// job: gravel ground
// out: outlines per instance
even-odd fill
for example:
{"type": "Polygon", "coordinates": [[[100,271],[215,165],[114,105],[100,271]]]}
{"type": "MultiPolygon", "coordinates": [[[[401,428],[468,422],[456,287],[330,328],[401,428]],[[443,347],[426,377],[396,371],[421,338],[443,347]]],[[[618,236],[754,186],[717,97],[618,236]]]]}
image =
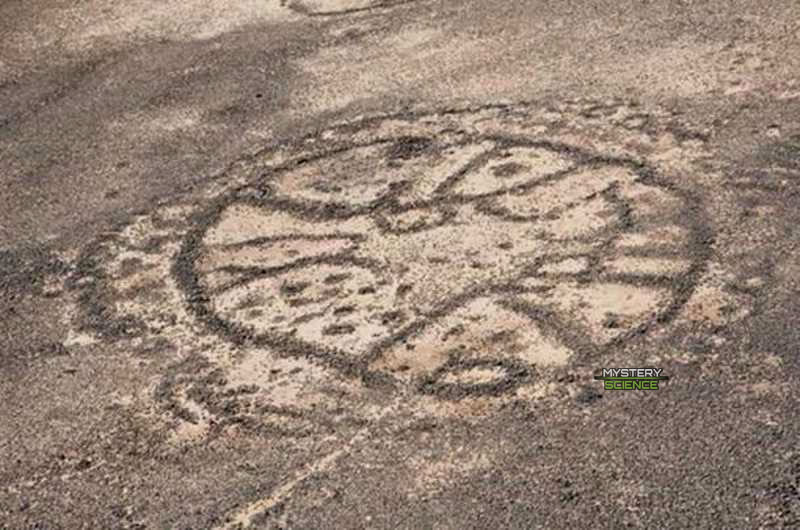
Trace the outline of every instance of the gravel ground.
{"type": "Polygon", "coordinates": [[[0,528],[797,528],[800,524],[800,453],[797,448],[800,330],[800,5],[795,1],[283,0],[110,1],[7,0],[0,5],[0,394],[0,528]],[[658,367],[670,378],[656,391],[609,391],[592,376],[610,367],[658,367]]]}

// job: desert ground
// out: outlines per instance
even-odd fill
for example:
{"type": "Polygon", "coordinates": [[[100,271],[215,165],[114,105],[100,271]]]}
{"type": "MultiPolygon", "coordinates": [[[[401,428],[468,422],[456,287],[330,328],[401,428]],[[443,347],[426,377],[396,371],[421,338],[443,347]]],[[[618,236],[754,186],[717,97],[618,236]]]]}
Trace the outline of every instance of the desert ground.
{"type": "Polygon", "coordinates": [[[800,7],[797,1],[713,0],[189,0],[175,4],[156,0],[5,0],[0,9],[0,528],[256,529],[275,528],[797,528],[800,524],[800,402],[796,388],[800,370],[800,7]],[[614,391],[594,378],[603,368],[655,367],[669,377],[655,390],[614,391]]]}

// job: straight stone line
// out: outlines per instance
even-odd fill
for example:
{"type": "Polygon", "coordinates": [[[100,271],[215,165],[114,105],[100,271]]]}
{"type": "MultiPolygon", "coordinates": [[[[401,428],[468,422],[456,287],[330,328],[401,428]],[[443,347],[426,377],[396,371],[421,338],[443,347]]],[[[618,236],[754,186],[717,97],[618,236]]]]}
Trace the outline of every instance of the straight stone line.
{"type": "Polygon", "coordinates": [[[379,415],[366,426],[355,433],[345,446],[330,453],[318,459],[298,472],[291,478],[273,490],[268,496],[253,502],[233,514],[230,521],[221,526],[217,526],[214,530],[239,530],[249,528],[255,517],[272,509],[290,498],[296,488],[312,476],[332,469],[339,459],[349,453],[354,446],[362,442],[370,432],[372,425],[385,417],[389,411],[394,410],[399,403],[399,398],[382,410],[379,415]]]}

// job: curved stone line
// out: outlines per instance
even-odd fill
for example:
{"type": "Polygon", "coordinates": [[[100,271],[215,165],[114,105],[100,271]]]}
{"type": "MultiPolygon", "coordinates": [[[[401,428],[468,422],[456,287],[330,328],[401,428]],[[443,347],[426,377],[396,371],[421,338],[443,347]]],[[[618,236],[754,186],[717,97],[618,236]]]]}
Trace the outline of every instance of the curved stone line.
{"type": "Polygon", "coordinates": [[[270,347],[278,355],[310,358],[337,370],[346,375],[374,382],[388,383],[386,379],[365,374],[363,363],[352,362],[347,355],[332,348],[311,345],[287,335],[281,335],[267,332],[257,335],[241,324],[230,322],[217,315],[209,305],[209,299],[199,280],[194,264],[203,236],[208,228],[215,224],[222,212],[222,206],[230,202],[230,198],[224,197],[211,207],[205,214],[201,213],[196,216],[197,225],[187,233],[173,266],[173,273],[179,286],[186,294],[187,306],[196,317],[212,331],[238,345],[247,344],[258,347],[270,347]]]}
{"type": "MultiPolygon", "coordinates": [[[[476,203],[508,194],[529,191],[562,179],[583,169],[601,165],[608,165],[625,168],[643,176],[647,173],[646,166],[635,160],[597,155],[569,145],[555,142],[488,135],[476,135],[454,144],[446,144],[446,147],[467,145],[487,141],[503,142],[486,152],[475,156],[457,171],[446,178],[433,194],[434,198],[403,203],[392,202],[402,190],[391,190],[365,205],[356,207],[342,203],[293,198],[275,194],[269,182],[263,183],[261,189],[270,192],[268,196],[258,201],[258,205],[289,213],[302,219],[315,221],[326,220],[344,220],[389,209],[397,214],[423,208],[433,208],[443,205],[457,205],[476,203]],[[495,191],[471,195],[445,193],[466,173],[483,165],[494,155],[502,150],[516,147],[543,148],[575,159],[576,165],[550,174],[538,179],[495,191]]],[[[314,161],[352,150],[346,146],[328,152],[322,152],[311,158],[303,158],[297,164],[287,165],[274,173],[282,173],[314,161]]],[[[391,143],[391,139],[383,138],[372,142],[355,144],[352,149],[391,143]]],[[[508,220],[515,220],[512,214],[508,220]]]]}
{"type": "Polygon", "coordinates": [[[212,294],[220,294],[235,288],[243,286],[258,280],[277,276],[285,272],[321,264],[328,264],[337,265],[342,264],[351,265],[375,271],[381,269],[381,263],[377,260],[350,256],[348,249],[337,253],[326,254],[305,258],[301,258],[287,264],[273,267],[262,267],[252,266],[248,267],[232,266],[226,266],[215,269],[224,272],[238,273],[241,277],[234,281],[214,289],[212,294]]]}
{"type": "MultiPolygon", "coordinates": [[[[440,214],[440,218],[432,223],[416,222],[407,228],[399,229],[393,227],[382,210],[372,214],[373,221],[380,232],[397,235],[410,234],[433,229],[443,226],[451,222],[458,213],[451,208],[449,204],[442,204],[435,207],[423,207],[414,209],[430,209],[433,213],[440,214]]],[[[403,213],[403,210],[392,210],[391,214],[403,213]]]]}
{"type": "Polygon", "coordinates": [[[532,368],[521,362],[510,359],[462,359],[458,353],[451,353],[447,362],[417,383],[417,389],[422,393],[432,395],[446,399],[456,400],[468,397],[483,396],[498,396],[515,390],[534,376],[532,368]],[[494,368],[500,368],[504,374],[492,381],[472,384],[442,382],[443,377],[450,373],[467,372],[468,370],[481,367],[494,368]]]}
{"type": "MultiPolygon", "coordinates": [[[[381,264],[376,260],[351,256],[353,249],[344,249],[340,251],[295,259],[285,264],[273,266],[247,266],[225,265],[212,269],[207,273],[226,272],[239,277],[232,281],[216,287],[209,293],[217,295],[260,279],[273,277],[290,270],[318,264],[338,264],[342,262],[373,270],[380,270],[381,264]]],[[[329,234],[293,234],[281,236],[261,237],[239,242],[222,245],[222,249],[238,249],[250,247],[260,247],[273,242],[290,241],[322,241],[346,239],[356,243],[361,242],[366,238],[363,234],[341,233],[331,233],[329,234]]]]}
{"type": "MultiPolygon", "coordinates": [[[[154,392],[155,398],[177,419],[196,424],[198,419],[194,413],[185,407],[177,397],[179,393],[185,393],[200,384],[206,389],[212,389],[209,394],[203,392],[199,401],[191,399],[219,418],[209,426],[209,434],[219,433],[228,425],[247,425],[253,430],[266,434],[291,437],[304,437],[315,429],[322,429],[331,432],[336,428],[333,422],[323,417],[309,417],[308,413],[288,406],[278,406],[267,404],[259,404],[254,401],[249,403],[257,414],[243,412],[228,414],[219,414],[225,407],[225,399],[232,400],[256,394],[256,389],[248,388],[241,388],[230,389],[220,392],[212,377],[214,370],[203,372],[204,376],[197,380],[197,372],[190,376],[181,374],[181,366],[185,361],[170,367],[172,372],[161,379],[154,392]],[[306,425],[301,424],[290,427],[279,426],[267,423],[253,422],[253,418],[265,414],[277,416],[297,421],[305,421],[306,425]]],[[[213,367],[206,360],[200,367],[202,371],[213,367]]]]}
{"type": "MultiPolygon", "coordinates": [[[[245,155],[214,176],[212,180],[224,178],[237,163],[253,162],[279,147],[300,149],[307,146],[307,141],[317,141],[324,131],[331,134],[339,133],[346,136],[352,132],[361,130],[388,120],[403,120],[409,122],[416,121],[421,118],[433,116],[452,117],[491,111],[508,114],[519,114],[533,107],[539,106],[550,112],[560,112],[557,107],[545,101],[532,99],[517,101],[513,103],[488,103],[468,106],[415,110],[409,108],[386,114],[376,114],[351,122],[336,124],[327,128],[321,128],[292,140],[269,144],[245,155]]],[[[603,107],[616,108],[626,104],[624,100],[615,100],[610,103],[596,99],[569,99],[562,102],[567,105],[593,105],[597,108],[603,107]]],[[[326,152],[347,150],[360,144],[343,141],[333,141],[330,143],[340,145],[335,149],[329,148],[326,152]]],[[[289,168],[299,160],[286,162],[265,170],[269,173],[279,172],[289,168]]],[[[668,130],[677,131],[683,136],[694,138],[696,134],[673,125],[668,130]]],[[[700,135],[701,140],[706,139],[700,135]]]]}
{"type": "Polygon", "coordinates": [[[349,8],[340,10],[320,11],[313,11],[290,4],[289,8],[303,15],[311,17],[330,17],[343,16],[371,11],[384,10],[415,2],[416,0],[386,0],[372,5],[359,8],[349,8]]]}
{"type": "Polygon", "coordinates": [[[307,240],[310,241],[323,241],[331,239],[348,239],[352,241],[362,241],[367,238],[363,234],[351,233],[337,233],[333,232],[328,234],[292,234],[277,236],[267,236],[255,238],[238,242],[225,244],[220,248],[231,249],[238,249],[252,246],[257,247],[263,246],[274,242],[307,240]]]}
{"type": "MultiPolygon", "coordinates": [[[[271,206],[280,211],[285,211],[304,219],[317,220],[333,220],[346,219],[375,212],[381,209],[383,204],[391,204],[393,208],[398,208],[403,211],[432,206],[436,205],[436,200],[416,201],[406,204],[399,204],[392,202],[403,190],[399,188],[388,190],[364,206],[352,206],[341,202],[310,200],[306,199],[298,200],[291,197],[276,194],[270,181],[273,176],[297,169],[310,163],[331,158],[339,154],[349,152],[357,149],[382,145],[391,146],[398,138],[381,138],[368,142],[363,142],[341,147],[328,151],[321,152],[312,157],[305,157],[290,166],[286,165],[269,175],[265,175],[262,189],[270,194],[259,202],[264,206],[271,206]]],[[[470,145],[482,141],[479,137],[469,136],[461,141],[444,144],[441,149],[470,145]]],[[[478,155],[464,164],[456,173],[467,171],[478,155]]]]}

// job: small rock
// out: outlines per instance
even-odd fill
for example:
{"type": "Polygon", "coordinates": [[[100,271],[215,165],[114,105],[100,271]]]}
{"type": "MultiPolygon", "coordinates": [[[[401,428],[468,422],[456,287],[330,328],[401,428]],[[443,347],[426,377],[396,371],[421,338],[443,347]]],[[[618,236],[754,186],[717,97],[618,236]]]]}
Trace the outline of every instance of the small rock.
{"type": "Polygon", "coordinates": [[[765,282],[763,278],[759,277],[754,277],[749,279],[745,282],[747,287],[754,288],[759,288],[763,286],[765,282]]]}

